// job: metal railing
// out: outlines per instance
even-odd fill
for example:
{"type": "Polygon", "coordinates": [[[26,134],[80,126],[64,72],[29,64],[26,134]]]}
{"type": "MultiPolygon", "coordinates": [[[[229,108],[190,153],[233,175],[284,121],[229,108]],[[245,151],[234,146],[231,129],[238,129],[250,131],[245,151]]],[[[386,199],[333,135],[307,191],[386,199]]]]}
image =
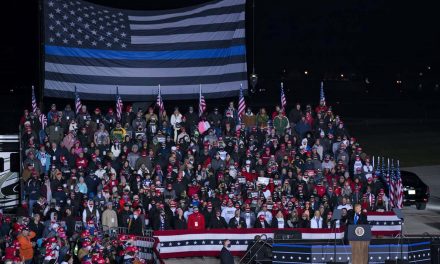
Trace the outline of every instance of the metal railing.
{"type": "Polygon", "coordinates": [[[244,255],[239,261],[239,263],[243,263],[247,264],[252,263],[252,262],[255,258],[255,262],[260,262],[265,261],[257,259],[257,255],[261,250],[267,246],[272,249],[272,245],[271,244],[267,242],[267,236],[266,234],[262,234],[258,240],[254,242],[254,243],[250,249],[246,251],[244,255]],[[251,251],[257,246],[259,246],[259,248],[254,252],[251,251]],[[249,260],[246,262],[245,263],[246,258],[249,254],[249,260]],[[264,236],[264,241],[263,239],[264,236]]]}

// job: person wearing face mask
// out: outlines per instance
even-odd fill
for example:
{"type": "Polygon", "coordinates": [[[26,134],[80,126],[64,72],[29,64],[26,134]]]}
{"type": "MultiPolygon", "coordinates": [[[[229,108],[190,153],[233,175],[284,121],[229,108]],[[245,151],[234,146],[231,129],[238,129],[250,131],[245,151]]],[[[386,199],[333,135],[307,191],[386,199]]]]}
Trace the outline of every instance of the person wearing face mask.
{"type": "Polygon", "coordinates": [[[191,230],[204,230],[205,228],[205,219],[203,215],[199,211],[199,209],[196,205],[194,208],[194,212],[189,216],[188,217],[188,229],[191,230]]]}
{"type": "Polygon", "coordinates": [[[91,243],[87,241],[86,241],[82,243],[82,248],[80,249],[79,250],[77,254],[78,259],[81,261],[87,256],[88,256],[91,249],[91,243]]]}
{"type": "Polygon", "coordinates": [[[244,212],[241,213],[241,217],[245,220],[246,226],[248,228],[253,228],[255,224],[256,218],[255,213],[251,211],[250,206],[251,205],[247,204],[246,203],[244,212]]]}
{"type": "Polygon", "coordinates": [[[161,230],[159,231],[167,230],[171,229],[171,222],[170,218],[166,215],[165,211],[161,209],[158,215],[156,213],[153,227],[154,230],[161,230]]]}
{"type": "Polygon", "coordinates": [[[231,241],[227,239],[223,241],[223,245],[222,249],[220,253],[220,263],[223,264],[234,264],[234,259],[230,250],[231,248],[231,241]]]}
{"type": "Polygon", "coordinates": [[[262,215],[259,215],[258,219],[255,224],[255,228],[269,228],[270,226],[268,222],[267,222],[264,214],[260,214],[262,215]]]}
{"type": "Polygon", "coordinates": [[[176,216],[174,216],[173,221],[173,225],[174,229],[179,230],[186,230],[187,228],[187,222],[183,214],[184,213],[182,209],[178,207],[176,216]]]}
{"type": "Polygon", "coordinates": [[[309,228],[310,226],[310,222],[308,218],[308,214],[303,212],[302,217],[299,222],[299,228],[309,228]]]}
{"type": "Polygon", "coordinates": [[[138,209],[133,212],[133,216],[130,220],[128,227],[129,231],[129,234],[140,236],[144,235],[143,234],[143,227],[142,220],[140,216],[141,211],[138,209]]]}
{"type": "Polygon", "coordinates": [[[234,217],[230,219],[229,224],[229,228],[235,229],[235,228],[239,229],[244,228],[246,228],[246,224],[245,219],[240,216],[240,209],[236,209],[234,217]]]}
{"type": "Polygon", "coordinates": [[[118,227],[118,221],[116,212],[113,209],[113,203],[111,202],[107,202],[107,208],[102,214],[102,222],[103,230],[105,231],[114,228],[118,227]]]}

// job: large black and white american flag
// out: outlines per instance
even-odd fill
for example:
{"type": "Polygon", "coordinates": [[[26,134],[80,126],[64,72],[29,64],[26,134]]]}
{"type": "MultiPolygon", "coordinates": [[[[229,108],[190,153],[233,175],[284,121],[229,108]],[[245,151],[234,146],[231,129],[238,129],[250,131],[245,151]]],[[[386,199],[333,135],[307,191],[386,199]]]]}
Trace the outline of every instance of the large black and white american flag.
{"type": "Polygon", "coordinates": [[[97,5],[83,1],[44,0],[45,62],[45,96],[73,98],[75,86],[80,95],[87,99],[114,100],[117,86],[123,100],[140,100],[140,96],[145,99],[153,99],[157,96],[159,83],[162,88],[162,96],[167,99],[199,98],[199,84],[203,85],[204,95],[209,98],[215,97],[236,96],[241,84],[247,89],[247,74],[245,36],[245,0],[225,0],[209,2],[201,5],[178,9],[161,11],[140,11],[116,9],[97,5]]]}

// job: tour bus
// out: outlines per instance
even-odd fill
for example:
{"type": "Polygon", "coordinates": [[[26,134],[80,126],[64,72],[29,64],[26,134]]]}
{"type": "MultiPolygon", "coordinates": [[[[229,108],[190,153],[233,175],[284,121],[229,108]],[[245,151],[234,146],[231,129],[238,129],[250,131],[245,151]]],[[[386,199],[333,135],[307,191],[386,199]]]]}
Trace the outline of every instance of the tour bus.
{"type": "Polygon", "coordinates": [[[20,201],[20,183],[19,179],[20,171],[20,146],[18,134],[14,135],[0,135],[0,211],[11,211],[19,205],[20,201]]]}

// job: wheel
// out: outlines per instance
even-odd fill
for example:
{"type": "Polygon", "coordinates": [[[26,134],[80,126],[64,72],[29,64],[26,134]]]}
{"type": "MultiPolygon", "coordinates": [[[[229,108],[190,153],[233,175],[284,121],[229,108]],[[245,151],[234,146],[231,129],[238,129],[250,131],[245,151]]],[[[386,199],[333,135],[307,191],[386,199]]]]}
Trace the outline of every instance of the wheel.
{"type": "Polygon", "coordinates": [[[416,206],[417,210],[425,210],[426,208],[426,203],[422,203],[424,202],[420,203],[417,203],[416,206]]]}

